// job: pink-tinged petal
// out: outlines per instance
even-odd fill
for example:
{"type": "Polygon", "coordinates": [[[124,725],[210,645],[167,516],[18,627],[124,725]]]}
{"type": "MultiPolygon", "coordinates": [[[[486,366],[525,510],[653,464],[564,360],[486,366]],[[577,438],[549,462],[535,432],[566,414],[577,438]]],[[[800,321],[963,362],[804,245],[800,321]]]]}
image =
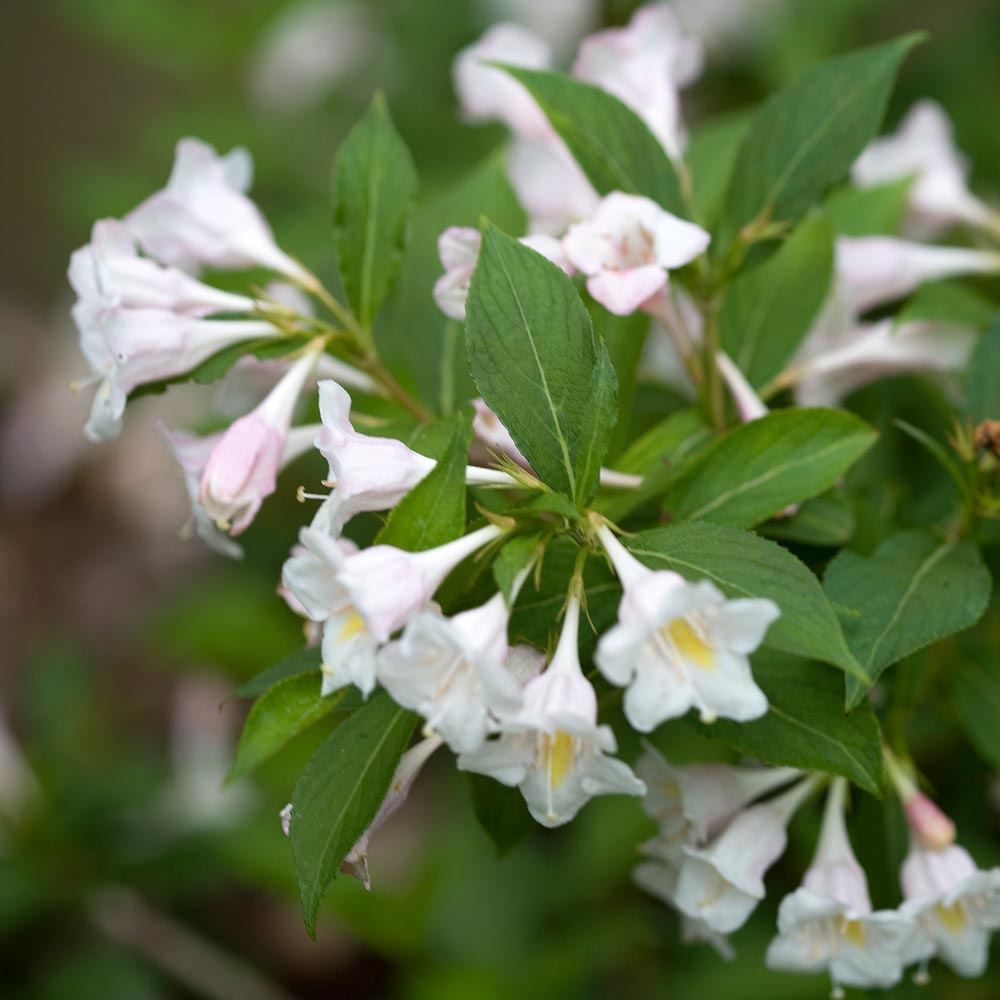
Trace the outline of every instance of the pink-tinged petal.
{"type": "Polygon", "coordinates": [[[668,278],[665,272],[659,266],[649,265],[632,270],[624,271],[602,271],[588,279],[587,288],[593,298],[614,314],[621,316],[629,315],[641,308],[642,304],[666,286],[668,278]]]}
{"type": "Polygon", "coordinates": [[[449,227],[442,232],[438,239],[438,253],[442,266],[448,271],[466,267],[474,269],[481,247],[481,235],[478,230],[468,227],[449,227]]]}

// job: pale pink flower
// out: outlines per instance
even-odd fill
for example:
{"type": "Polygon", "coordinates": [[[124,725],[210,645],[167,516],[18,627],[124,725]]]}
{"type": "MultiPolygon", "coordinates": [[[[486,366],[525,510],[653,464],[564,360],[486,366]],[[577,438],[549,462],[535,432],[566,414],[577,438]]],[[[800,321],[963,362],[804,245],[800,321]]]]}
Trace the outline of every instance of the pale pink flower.
{"type": "Polygon", "coordinates": [[[916,102],[893,134],[874,140],[852,166],[852,180],[865,189],[913,178],[908,194],[912,230],[918,235],[932,235],[952,225],[963,223],[996,231],[998,223],[996,212],[970,192],[967,181],[968,165],[965,158],[955,147],[951,123],[941,105],[928,99],[916,102]]]}
{"type": "Polygon", "coordinates": [[[519,787],[533,817],[543,826],[552,827],[568,823],[592,796],[604,794],[643,795],[646,787],[623,762],[607,755],[615,752],[616,744],[611,728],[597,725],[597,695],[582,672],[578,652],[579,600],[574,596],[569,600],[557,650],[545,672],[527,682],[522,692],[523,705],[514,715],[500,719],[500,736],[485,742],[477,751],[460,755],[458,767],[490,776],[505,784],[519,787]]]}
{"type": "Polygon", "coordinates": [[[703,47],[698,39],[685,34],[673,10],[665,4],[649,4],[637,10],[626,27],[606,29],[590,36],[582,42],[573,70],[574,75],[597,85],[621,100],[642,118],[672,158],[678,158],[684,150],[686,135],[681,118],[679,91],[694,81],[702,72],[704,61],[703,47]]]}
{"type": "Polygon", "coordinates": [[[669,270],[681,267],[698,257],[707,249],[711,236],[700,227],[677,218],[648,198],[614,192],[604,197],[591,219],[571,226],[564,240],[564,248],[571,263],[588,277],[587,288],[595,300],[617,315],[627,315],[641,308],[667,287],[669,270]]]}
{"type": "Polygon", "coordinates": [[[268,224],[258,208],[246,195],[252,176],[252,161],[246,150],[238,148],[221,158],[209,144],[187,137],[178,143],[174,165],[166,187],[148,198],[125,218],[124,222],[148,255],[168,264],[191,270],[205,266],[224,269],[258,267],[268,268],[304,285],[313,286],[316,280],[304,267],[279,248],[268,224]]]}
{"type": "Polygon", "coordinates": [[[314,369],[318,351],[311,349],[295,362],[259,406],[249,414],[235,421],[224,433],[210,454],[202,473],[199,490],[199,503],[220,528],[234,535],[240,534],[250,525],[265,498],[274,492],[278,472],[281,467],[294,410],[303,389],[314,369]]]}

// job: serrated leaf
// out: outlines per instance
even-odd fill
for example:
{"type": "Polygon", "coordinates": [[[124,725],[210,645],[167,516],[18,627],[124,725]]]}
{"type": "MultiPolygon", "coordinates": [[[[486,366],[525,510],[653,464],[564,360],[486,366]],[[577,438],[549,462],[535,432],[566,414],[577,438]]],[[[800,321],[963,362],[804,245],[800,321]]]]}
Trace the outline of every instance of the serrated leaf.
{"type": "Polygon", "coordinates": [[[492,564],[492,572],[497,585],[509,603],[516,576],[526,567],[538,551],[542,536],[539,533],[515,537],[504,545],[498,552],[492,564]]]}
{"type": "Polygon", "coordinates": [[[831,487],[874,442],[877,436],[869,426],[848,412],[825,409],[787,409],[772,413],[731,430],[702,452],[680,480],[670,487],[663,502],[666,510],[677,520],[710,520],[747,528],[831,487]]]}
{"type": "Polygon", "coordinates": [[[281,680],[303,673],[307,670],[314,669],[318,679],[321,656],[319,648],[302,649],[246,681],[233,690],[229,697],[248,698],[256,698],[281,680]]]}
{"type": "Polygon", "coordinates": [[[507,180],[501,155],[493,155],[443,194],[419,206],[396,289],[380,313],[375,337],[380,355],[394,373],[404,373],[414,385],[421,401],[434,412],[448,415],[477,393],[468,369],[463,324],[443,316],[430,291],[442,271],[437,248],[438,237],[449,226],[478,227],[484,216],[507,232],[525,232],[526,218],[507,180]]]}
{"type": "MultiPolygon", "coordinates": [[[[487,227],[471,285],[467,309],[466,337],[471,371],[482,396],[508,430],[522,453],[545,484],[584,504],[596,487],[595,462],[598,469],[609,437],[614,410],[606,401],[595,416],[590,396],[594,369],[599,363],[599,352],[590,317],[572,282],[556,265],[492,227],[487,227]]],[[[607,364],[600,377],[609,393],[614,373],[607,364]]]]}
{"type": "Polygon", "coordinates": [[[997,317],[979,340],[970,359],[966,380],[966,413],[975,424],[987,419],[1000,419],[1000,317],[997,317]]]}
{"type": "Polygon", "coordinates": [[[847,716],[843,711],[841,677],[818,663],[770,654],[753,658],[753,677],[767,695],[770,705],[768,713],[760,719],[742,723],[720,720],[708,726],[693,722],[704,736],[722,740],[739,751],[774,766],[790,766],[842,775],[873,795],[880,795],[883,783],[882,741],[878,723],[870,704],[864,703],[847,716]]]}
{"type": "Polygon", "coordinates": [[[383,96],[377,94],[365,116],[349,133],[340,147],[334,164],[331,190],[336,241],[345,293],[363,329],[370,329],[374,317],[396,278],[406,241],[417,192],[417,174],[410,153],[394,127],[383,96]]]}
{"type": "Polygon", "coordinates": [[[677,174],[663,147],[639,116],[616,98],[600,88],[559,73],[506,65],[499,66],[525,86],[546,115],[596,190],[603,195],[614,191],[647,196],[675,215],[686,217],[686,211],[677,174]]]}
{"type": "Polygon", "coordinates": [[[471,423],[461,418],[456,424],[448,448],[433,470],[398,503],[375,541],[379,544],[392,545],[407,551],[420,551],[444,544],[461,536],[466,527],[466,480],[467,454],[472,432],[471,423]]]}
{"type": "Polygon", "coordinates": [[[740,529],[708,522],[653,528],[624,540],[630,551],[650,568],[673,570],[691,581],[709,580],[730,598],[769,598],[781,608],[781,616],[769,627],[763,644],[773,649],[830,663],[849,673],[860,670],[846,642],[840,623],[819,582],[809,569],[793,555],[776,543],[740,529]]]}
{"type": "Polygon", "coordinates": [[[387,792],[397,765],[408,744],[418,716],[398,707],[383,691],[378,691],[338,727],[313,755],[297,783],[292,800],[290,836],[305,923],[309,933],[314,936],[317,912],[323,896],[353,845],[370,824],[387,792]]]}
{"type": "Polygon", "coordinates": [[[597,358],[592,371],[588,394],[588,406],[585,421],[579,432],[580,445],[576,459],[577,480],[574,499],[581,507],[592,498],[598,488],[602,462],[610,447],[613,433],[618,417],[618,380],[607,349],[602,340],[596,343],[597,358]]]}
{"type": "Polygon", "coordinates": [[[809,500],[802,504],[792,516],[774,519],[761,526],[760,530],[770,538],[816,546],[843,546],[852,538],[855,528],[855,516],[854,507],[849,497],[841,491],[833,491],[809,500]]]}
{"type": "Polygon", "coordinates": [[[778,251],[757,268],[736,278],[725,293],[720,316],[722,346],[754,387],[761,387],[780,372],[808,332],[827,297],[833,272],[833,233],[826,219],[818,214],[805,220],[778,251]]]}
{"type": "Polygon", "coordinates": [[[823,213],[829,220],[837,234],[856,238],[877,235],[899,235],[906,210],[909,192],[914,180],[908,177],[901,181],[870,188],[845,187],[828,196],[823,206],[823,213]]]}
{"type": "Polygon", "coordinates": [[[503,857],[525,836],[531,831],[535,824],[518,789],[509,787],[483,775],[469,774],[470,795],[476,819],[493,842],[498,856],[503,857]]]}
{"type": "Polygon", "coordinates": [[[334,711],[349,711],[358,703],[352,698],[345,706],[346,688],[325,697],[321,695],[322,678],[317,670],[311,670],[276,681],[258,698],[247,717],[237,748],[235,760],[226,780],[228,784],[246,775],[275,754],[297,735],[334,711]]]}
{"type": "Polygon", "coordinates": [[[816,203],[830,185],[839,180],[879,130],[901,61],[922,36],[910,35],[826,61],[801,75],[766,101],[753,119],[739,153],[730,179],[724,216],[726,232],[730,238],[751,221],[767,214],[774,221],[795,220],[816,203]]]}
{"type": "Polygon", "coordinates": [[[970,542],[942,541],[926,532],[916,531],[894,535],[881,544],[870,557],[844,550],[829,564],[823,585],[829,599],[854,613],[841,619],[845,636],[863,671],[865,682],[849,677],[847,688],[847,706],[854,707],[888,666],[935,641],[973,626],[986,609],[993,583],[976,547],[970,542]]]}

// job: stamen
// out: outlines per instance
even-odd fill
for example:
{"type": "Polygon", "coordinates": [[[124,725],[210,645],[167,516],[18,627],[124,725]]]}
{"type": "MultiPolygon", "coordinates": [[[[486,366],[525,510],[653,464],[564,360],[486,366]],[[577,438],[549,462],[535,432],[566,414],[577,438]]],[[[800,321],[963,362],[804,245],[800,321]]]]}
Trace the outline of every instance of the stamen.
{"type": "Polygon", "coordinates": [[[324,501],[329,499],[329,495],[319,494],[306,492],[304,485],[299,485],[296,490],[296,498],[299,503],[305,503],[306,499],[324,501]]]}

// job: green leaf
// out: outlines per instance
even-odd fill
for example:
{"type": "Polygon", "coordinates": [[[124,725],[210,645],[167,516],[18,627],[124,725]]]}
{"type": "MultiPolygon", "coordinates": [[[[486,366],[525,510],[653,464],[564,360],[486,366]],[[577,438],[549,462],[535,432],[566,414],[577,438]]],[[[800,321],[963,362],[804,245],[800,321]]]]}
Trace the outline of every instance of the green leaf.
{"type": "Polygon", "coordinates": [[[985,760],[994,767],[1000,768],[1000,684],[1000,659],[994,654],[976,658],[966,657],[957,663],[951,673],[953,703],[958,720],[967,737],[985,760]]]}
{"type": "Polygon", "coordinates": [[[883,784],[883,762],[880,729],[872,707],[866,702],[848,715],[843,712],[841,678],[816,662],[768,654],[754,658],[753,667],[754,678],[767,695],[770,705],[768,713],[760,719],[742,723],[720,720],[708,726],[692,722],[703,735],[721,740],[741,752],[774,766],[790,766],[842,775],[873,795],[880,795],[883,784]]]}
{"type": "Polygon", "coordinates": [[[721,210],[728,183],[741,145],[744,140],[753,116],[747,113],[738,113],[719,120],[713,120],[695,129],[691,136],[685,158],[693,186],[693,212],[695,220],[704,226],[712,226],[721,210]]]}
{"type": "Polygon", "coordinates": [[[811,69],[766,101],[752,120],[730,179],[724,219],[726,232],[730,238],[751,221],[765,215],[774,221],[795,220],[816,203],[830,185],[840,179],[879,129],[902,58],[923,36],[914,34],[830,60],[811,69]]]}
{"type": "Polygon", "coordinates": [[[468,355],[473,375],[483,398],[510,432],[519,449],[545,483],[584,504],[597,486],[597,474],[616,414],[611,399],[614,377],[604,352],[599,351],[588,312],[570,279],[553,263],[490,226],[484,231],[482,248],[468,298],[466,331],[468,355]],[[597,407],[593,406],[594,370],[599,367],[602,400],[597,407]]]}
{"type": "Polygon", "coordinates": [[[534,822],[518,789],[509,787],[482,775],[470,774],[470,793],[476,818],[483,829],[494,843],[498,857],[506,855],[534,827],[534,822]]]}
{"type": "Polygon", "coordinates": [[[988,299],[961,282],[952,280],[943,280],[922,284],[898,314],[897,323],[924,321],[938,321],[958,327],[965,326],[984,328],[994,320],[996,308],[988,299]]]}
{"type": "Polygon", "coordinates": [[[966,378],[966,413],[971,420],[977,424],[987,419],[1000,419],[1000,317],[996,317],[978,342],[970,360],[966,378]]]}
{"type": "Polygon", "coordinates": [[[760,530],[770,538],[815,546],[844,546],[852,537],[855,530],[855,514],[853,505],[849,497],[841,491],[833,491],[806,501],[791,517],[779,518],[762,525],[760,530]]]}
{"type": "Polygon", "coordinates": [[[559,73],[506,65],[499,65],[528,89],[597,191],[602,195],[617,191],[648,196],[673,214],[683,217],[687,215],[677,174],[662,145],[639,116],[616,98],[600,88],[559,73]]]}
{"type": "Polygon", "coordinates": [[[699,455],[688,472],[666,492],[665,507],[677,520],[710,520],[747,528],[831,487],[840,477],[875,441],[876,433],[861,420],[847,412],[824,409],[788,409],[774,412],[729,431],[699,455]]]}
{"type": "Polygon", "coordinates": [[[448,226],[477,227],[484,216],[508,232],[524,232],[526,218],[506,178],[501,156],[494,155],[438,197],[431,198],[418,209],[397,287],[380,314],[375,336],[380,355],[395,374],[405,373],[413,383],[422,402],[436,413],[450,414],[476,393],[468,368],[463,325],[442,315],[430,291],[442,271],[436,241],[448,226]]]}
{"type": "Polygon", "coordinates": [[[576,459],[577,479],[574,500],[582,506],[593,497],[598,488],[602,462],[610,447],[614,428],[618,418],[617,377],[604,341],[597,341],[596,346],[597,358],[593,368],[588,395],[588,406],[584,423],[579,432],[580,445],[576,459]]]}
{"type": "Polygon", "coordinates": [[[870,188],[845,187],[831,194],[824,203],[823,210],[837,234],[852,237],[861,237],[877,235],[896,235],[900,233],[907,205],[909,191],[912,185],[912,177],[901,181],[870,188]]]}
{"type": "Polygon", "coordinates": [[[830,601],[856,613],[842,620],[848,644],[863,668],[865,682],[848,678],[847,707],[860,703],[867,689],[889,665],[938,640],[973,626],[985,611],[993,583],[976,547],[971,542],[943,542],[926,532],[916,531],[894,535],[881,544],[870,557],[844,550],[829,564],[823,584],[830,601]]]}
{"type": "Polygon", "coordinates": [[[417,173],[410,154],[394,126],[382,95],[377,94],[364,117],[350,132],[340,147],[334,164],[331,190],[336,241],[343,283],[349,301],[362,327],[370,330],[374,317],[396,278],[406,241],[417,192],[417,173]]]}
{"type": "MultiPolygon", "coordinates": [[[[347,692],[346,688],[326,697],[321,696],[322,679],[318,671],[310,670],[276,681],[254,704],[245,722],[236,753],[236,758],[225,782],[231,783],[246,775],[272,756],[297,735],[334,711],[350,711],[343,704],[347,692]]],[[[351,707],[355,707],[355,700],[351,699],[351,707]]]]}
{"type": "Polygon", "coordinates": [[[378,691],[335,730],[310,759],[295,788],[290,828],[290,837],[306,928],[313,937],[319,904],[344,859],[363,832],[368,828],[388,790],[397,765],[408,744],[417,721],[414,714],[398,707],[384,692],[378,691]]]}
{"type": "Polygon", "coordinates": [[[256,698],[281,680],[301,674],[310,669],[315,670],[318,679],[321,656],[319,648],[307,648],[299,651],[254,676],[234,689],[229,697],[246,698],[256,698]]]}
{"type": "Polygon", "coordinates": [[[497,585],[504,595],[509,605],[515,578],[528,564],[538,550],[542,537],[539,533],[515,537],[504,545],[497,554],[492,565],[492,572],[497,585]]]}
{"type": "Polygon", "coordinates": [[[780,372],[809,330],[827,297],[833,272],[833,233],[826,219],[818,214],[803,222],[779,250],[759,267],[736,278],[726,292],[720,315],[722,346],[754,387],[761,387],[780,372]]]}
{"type": "Polygon", "coordinates": [[[837,617],[816,577],[796,557],[776,543],[740,529],[708,522],[654,528],[625,540],[630,551],[650,568],[673,570],[692,582],[707,579],[730,598],[768,598],[779,606],[782,615],[769,627],[764,640],[765,646],[787,653],[825,661],[852,673],[860,670],[847,644],[837,617]]]}
{"type": "Polygon", "coordinates": [[[471,422],[463,418],[457,422],[447,450],[434,469],[398,503],[375,541],[379,544],[389,544],[408,551],[420,551],[444,544],[461,536],[466,527],[466,473],[468,448],[472,432],[471,422]]]}

